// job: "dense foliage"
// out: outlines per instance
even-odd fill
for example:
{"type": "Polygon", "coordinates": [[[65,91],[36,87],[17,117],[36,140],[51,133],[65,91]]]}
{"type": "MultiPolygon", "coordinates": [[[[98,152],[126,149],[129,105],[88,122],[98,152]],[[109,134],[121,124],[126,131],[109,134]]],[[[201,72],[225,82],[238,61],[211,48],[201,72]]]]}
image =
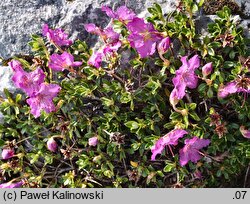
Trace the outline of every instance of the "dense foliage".
{"type": "Polygon", "coordinates": [[[250,91],[248,39],[244,38],[242,28],[238,26],[227,7],[217,13],[217,17],[213,23],[208,24],[207,34],[201,33],[200,28],[196,26],[196,15],[202,7],[202,1],[198,4],[190,0],[182,0],[175,11],[165,16],[157,3],[147,10],[151,14],[145,21],[139,18],[130,10],[123,6],[114,11],[105,6],[101,9],[112,19],[112,25],[104,29],[92,24],[85,25],[86,31],[100,36],[104,46],[95,50],[89,49],[85,42],[77,40],[73,43],[61,29],[52,30],[46,24],[43,28],[43,36],[33,35],[30,45],[35,55],[27,58],[16,57],[9,63],[14,72],[13,81],[22,92],[14,95],[5,90],[6,100],[2,100],[0,110],[4,115],[4,123],[0,125],[0,146],[2,150],[2,159],[0,163],[0,182],[4,184],[28,187],[226,187],[249,186],[247,174],[250,160],[250,121],[250,102],[248,96],[250,91]]]}

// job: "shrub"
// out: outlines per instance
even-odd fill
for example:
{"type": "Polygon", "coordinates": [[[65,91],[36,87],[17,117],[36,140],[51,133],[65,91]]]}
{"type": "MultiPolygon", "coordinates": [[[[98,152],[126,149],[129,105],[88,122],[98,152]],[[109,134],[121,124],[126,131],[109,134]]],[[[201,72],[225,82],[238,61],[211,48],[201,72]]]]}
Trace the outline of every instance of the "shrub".
{"type": "Polygon", "coordinates": [[[89,49],[85,42],[77,40],[73,43],[62,29],[51,29],[45,24],[41,35],[33,35],[30,44],[34,54],[28,58],[16,57],[9,63],[14,72],[13,80],[15,85],[23,91],[14,95],[5,90],[6,99],[1,104],[0,110],[4,115],[4,123],[0,125],[2,154],[1,169],[1,182],[16,187],[22,185],[28,187],[225,187],[247,186],[246,169],[249,165],[250,154],[249,131],[249,100],[247,94],[250,90],[248,40],[243,37],[243,29],[235,23],[227,6],[218,12],[215,21],[209,24],[207,35],[202,35],[198,30],[195,19],[197,12],[201,9],[203,0],[198,4],[190,0],[183,0],[172,14],[164,16],[159,5],[155,4],[148,10],[151,15],[145,20],[137,17],[134,12],[123,6],[114,11],[105,6],[101,9],[112,19],[112,25],[106,28],[100,28],[93,24],[84,25],[87,31],[99,36],[104,45],[97,50],[89,49]],[[20,182],[15,185],[11,182],[20,182]]]}

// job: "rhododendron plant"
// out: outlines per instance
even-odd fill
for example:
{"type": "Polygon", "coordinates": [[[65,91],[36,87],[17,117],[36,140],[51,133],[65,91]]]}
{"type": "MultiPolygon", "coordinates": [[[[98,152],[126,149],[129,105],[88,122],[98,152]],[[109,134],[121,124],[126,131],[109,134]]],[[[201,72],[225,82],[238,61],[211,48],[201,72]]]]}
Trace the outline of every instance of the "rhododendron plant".
{"type": "Polygon", "coordinates": [[[202,158],[201,153],[200,154],[199,150],[209,145],[210,144],[210,140],[206,139],[199,139],[198,137],[194,137],[191,139],[186,139],[185,142],[185,146],[180,151],[180,162],[181,166],[187,165],[188,161],[191,161],[195,163],[202,158]]]}
{"type": "Polygon", "coordinates": [[[130,8],[131,2],[124,5],[111,4],[101,7],[96,7],[94,11],[107,13],[106,20],[97,22],[89,15],[78,24],[88,32],[77,33],[80,39],[70,40],[71,33],[67,34],[60,28],[49,28],[48,24],[44,25],[41,33],[32,35],[29,44],[33,54],[14,56],[10,59],[0,60],[4,66],[8,64],[13,74],[11,78],[17,90],[2,89],[0,100],[0,144],[1,148],[0,169],[0,188],[23,187],[83,188],[90,187],[140,188],[213,187],[249,187],[250,182],[248,172],[250,161],[250,112],[250,101],[248,96],[250,91],[249,39],[245,39],[246,32],[231,14],[229,8],[225,7],[217,12],[218,16],[207,25],[200,26],[200,14],[208,11],[203,5],[204,1],[180,0],[171,14],[165,13],[166,8],[162,9],[160,5],[154,2],[148,10],[149,14],[142,13],[138,15],[130,8]],[[90,46],[82,39],[91,40],[90,35],[97,35],[98,44],[90,46]]]}
{"type": "Polygon", "coordinates": [[[28,99],[27,98],[27,103],[29,104],[31,108],[31,112],[36,118],[40,116],[42,110],[46,111],[48,113],[52,112],[56,110],[55,106],[53,102],[53,98],[56,97],[60,90],[61,89],[60,86],[59,86],[55,84],[50,84],[42,83],[40,87],[39,91],[37,91],[35,95],[34,95],[28,99]]]}
{"type": "Polygon", "coordinates": [[[116,19],[126,24],[131,21],[136,17],[136,15],[133,11],[129,9],[125,6],[120,6],[122,7],[117,8],[116,12],[115,12],[107,6],[103,6],[102,8],[102,12],[103,11],[111,18],[116,19]]]}
{"type": "Polygon", "coordinates": [[[152,24],[150,23],[145,23],[144,19],[138,18],[134,18],[132,21],[127,24],[127,27],[131,34],[128,37],[131,47],[135,48],[139,54],[141,58],[145,58],[146,57],[154,54],[156,49],[156,43],[163,39],[162,35],[156,30],[154,28],[152,24]]]}
{"type": "Polygon", "coordinates": [[[2,155],[1,153],[2,159],[9,159],[13,157],[15,153],[13,149],[6,148],[2,150],[2,155]]]}
{"type": "Polygon", "coordinates": [[[25,182],[22,181],[18,181],[20,182],[12,183],[13,182],[4,183],[0,184],[0,188],[20,188],[23,184],[25,182]]]}
{"type": "Polygon", "coordinates": [[[49,28],[50,27],[46,24],[45,24],[42,29],[42,32],[43,36],[47,37],[50,42],[54,43],[59,46],[70,46],[72,44],[72,40],[68,39],[68,34],[65,33],[63,29],[58,28],[54,30],[49,28]]]}
{"type": "Polygon", "coordinates": [[[64,52],[60,55],[61,54],[55,54],[55,53],[51,55],[50,60],[48,66],[52,69],[56,71],[63,71],[65,69],[69,69],[71,67],[78,67],[82,65],[82,62],[78,61],[74,61],[74,58],[70,53],[64,52]]]}
{"type": "Polygon", "coordinates": [[[155,160],[155,158],[157,154],[161,154],[164,149],[166,145],[174,145],[174,146],[178,144],[178,139],[183,137],[186,134],[188,134],[188,132],[184,130],[180,129],[176,129],[174,130],[173,130],[164,136],[160,138],[160,139],[156,141],[155,145],[151,148],[152,156],[151,155],[151,160],[155,160]]]}

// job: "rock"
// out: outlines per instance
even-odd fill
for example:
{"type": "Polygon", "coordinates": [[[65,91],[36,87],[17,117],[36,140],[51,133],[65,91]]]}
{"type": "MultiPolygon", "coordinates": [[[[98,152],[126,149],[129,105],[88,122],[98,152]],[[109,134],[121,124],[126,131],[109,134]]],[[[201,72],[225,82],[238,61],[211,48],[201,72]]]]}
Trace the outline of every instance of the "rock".
{"type": "Polygon", "coordinates": [[[3,98],[5,97],[4,90],[4,88],[8,89],[11,93],[13,93],[17,92],[17,90],[14,85],[11,78],[12,78],[13,72],[11,68],[7,66],[0,66],[0,81],[1,79],[0,88],[0,97],[4,97],[3,98]]]}
{"type": "MultiPolygon", "coordinates": [[[[7,66],[1,66],[0,64],[0,81],[1,79],[0,88],[0,96],[1,98],[5,98],[4,89],[4,88],[8,89],[11,93],[16,93],[17,91],[17,90],[14,85],[11,78],[12,78],[13,72],[11,68],[7,66]]],[[[0,124],[3,123],[4,119],[3,117],[4,117],[2,113],[0,111],[0,124]]]]}
{"type": "Polygon", "coordinates": [[[234,0],[239,6],[240,7],[242,12],[244,16],[244,18],[250,19],[250,1],[248,0],[234,0]]]}
{"type": "Polygon", "coordinates": [[[30,48],[27,46],[27,42],[30,41],[30,34],[34,33],[41,34],[41,28],[44,23],[48,23],[52,27],[60,27],[66,30],[67,32],[73,40],[77,38],[85,40],[92,45],[94,44],[97,38],[87,33],[84,28],[84,23],[95,23],[99,26],[104,27],[109,23],[110,19],[101,10],[101,5],[107,5],[113,8],[115,8],[126,3],[127,6],[132,9],[141,16],[145,16],[147,12],[146,8],[152,5],[153,2],[159,3],[162,7],[164,12],[168,13],[176,8],[176,0],[167,0],[169,1],[161,0],[139,0],[135,1],[131,0],[104,0],[100,1],[96,0],[70,0],[72,1],[64,0],[0,0],[0,20],[1,24],[0,31],[0,58],[9,58],[17,54],[26,54],[30,53],[30,48]]]}

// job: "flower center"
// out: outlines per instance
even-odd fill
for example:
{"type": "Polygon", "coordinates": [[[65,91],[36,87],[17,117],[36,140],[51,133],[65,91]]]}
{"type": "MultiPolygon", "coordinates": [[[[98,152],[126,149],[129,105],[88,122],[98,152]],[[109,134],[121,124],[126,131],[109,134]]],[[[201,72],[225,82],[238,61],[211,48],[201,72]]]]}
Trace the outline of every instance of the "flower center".
{"type": "Polygon", "coordinates": [[[246,90],[250,90],[250,79],[245,77],[239,79],[235,82],[237,82],[236,86],[239,88],[245,89],[246,90]]]}
{"type": "Polygon", "coordinates": [[[142,34],[144,37],[144,41],[151,40],[152,38],[151,33],[148,31],[143,32],[142,34]]]}

